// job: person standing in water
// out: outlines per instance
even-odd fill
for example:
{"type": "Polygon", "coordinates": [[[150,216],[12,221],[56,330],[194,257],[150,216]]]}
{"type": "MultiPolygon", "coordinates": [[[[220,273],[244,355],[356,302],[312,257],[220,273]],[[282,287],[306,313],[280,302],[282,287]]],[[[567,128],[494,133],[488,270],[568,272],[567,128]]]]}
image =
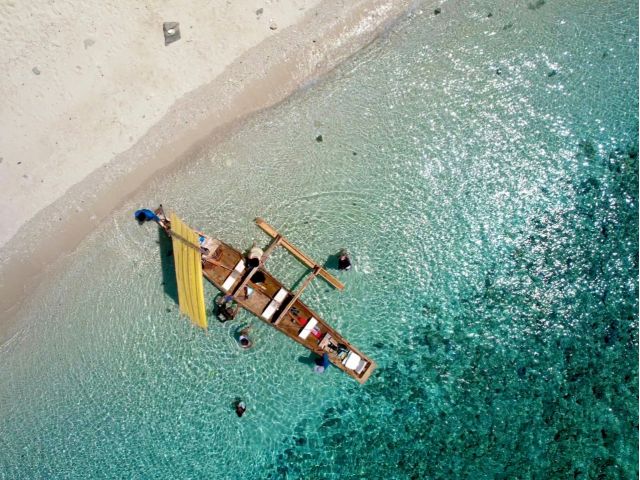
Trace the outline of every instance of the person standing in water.
{"type": "Polygon", "coordinates": [[[217,306],[217,316],[220,321],[224,322],[235,319],[239,310],[240,306],[237,304],[234,305],[233,298],[231,295],[222,296],[217,298],[215,302],[217,306]]]}
{"type": "Polygon", "coordinates": [[[240,417],[242,417],[246,411],[246,406],[244,402],[242,401],[238,401],[235,408],[237,416],[240,417]]]}

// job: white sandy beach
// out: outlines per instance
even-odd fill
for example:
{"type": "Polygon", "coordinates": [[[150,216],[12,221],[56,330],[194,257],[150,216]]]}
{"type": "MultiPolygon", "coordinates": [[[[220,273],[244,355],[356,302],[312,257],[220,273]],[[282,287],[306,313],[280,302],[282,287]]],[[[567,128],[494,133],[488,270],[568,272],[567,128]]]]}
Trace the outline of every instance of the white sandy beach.
{"type": "Polygon", "coordinates": [[[0,313],[8,318],[23,296],[57,256],[73,249],[115,206],[161,170],[185,158],[198,143],[248,114],[277,103],[308,81],[324,73],[369,42],[390,22],[409,8],[409,0],[273,0],[145,2],[80,2],[5,2],[0,5],[0,28],[5,40],[0,49],[5,74],[0,81],[0,92],[4,99],[0,112],[0,207],[5,214],[0,234],[0,313]],[[165,46],[162,22],[179,22],[181,39],[165,46]]]}

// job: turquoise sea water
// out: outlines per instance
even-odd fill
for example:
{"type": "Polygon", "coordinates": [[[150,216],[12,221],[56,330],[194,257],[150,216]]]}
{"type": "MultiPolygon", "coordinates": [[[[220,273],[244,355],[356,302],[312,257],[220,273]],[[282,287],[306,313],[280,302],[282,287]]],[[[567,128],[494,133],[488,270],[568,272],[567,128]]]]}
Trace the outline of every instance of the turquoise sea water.
{"type": "MultiPolygon", "coordinates": [[[[636,478],[638,474],[638,4],[626,1],[506,2],[445,2],[437,16],[425,5],[323,81],[310,86],[281,105],[252,119],[222,145],[203,148],[195,159],[142,191],[82,244],[34,294],[21,313],[25,329],[0,351],[0,478],[422,479],[479,478],[636,478]],[[354,271],[336,274],[348,285],[342,294],[317,280],[303,298],[380,365],[364,387],[336,370],[314,376],[305,350],[245,313],[234,325],[212,321],[208,335],[189,326],[164,288],[156,228],[134,223],[132,211],[161,202],[182,214],[189,223],[241,248],[267,240],[251,222],[256,215],[264,217],[320,262],[347,246],[354,256],[354,271]],[[238,327],[251,324],[255,348],[242,351],[233,339],[238,327]],[[248,403],[247,415],[238,419],[231,406],[237,397],[248,403]]],[[[269,261],[274,271],[292,284],[305,272],[281,251],[269,261]]],[[[215,290],[205,287],[210,305],[215,290]]]]}

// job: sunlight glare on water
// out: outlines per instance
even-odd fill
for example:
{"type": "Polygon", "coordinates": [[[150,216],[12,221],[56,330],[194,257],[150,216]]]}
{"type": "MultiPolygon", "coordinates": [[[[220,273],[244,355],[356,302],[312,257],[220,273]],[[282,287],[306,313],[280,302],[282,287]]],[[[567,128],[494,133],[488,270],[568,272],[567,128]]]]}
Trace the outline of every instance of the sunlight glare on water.
{"type": "MultiPolygon", "coordinates": [[[[637,475],[638,407],[638,198],[637,5],[627,2],[444,2],[438,16],[426,4],[327,78],[247,122],[224,143],[203,148],[194,159],[139,193],[89,238],[35,292],[21,314],[25,330],[0,351],[0,478],[316,478],[632,478],[637,475]],[[314,376],[303,348],[244,312],[233,325],[212,321],[207,335],[191,327],[166,292],[155,225],[137,226],[132,211],[161,203],[181,214],[188,223],[242,249],[268,240],[252,222],[260,215],[320,263],[346,246],[356,263],[352,272],[333,272],[348,285],[341,294],[318,279],[302,297],[333,326],[378,362],[379,368],[363,387],[336,369],[314,376]],[[240,350],[233,338],[239,328],[251,324],[255,348],[240,350]],[[248,413],[239,420],[231,406],[237,397],[248,403],[248,413]]],[[[305,272],[282,251],[269,260],[269,266],[291,286],[305,272]]],[[[215,292],[209,284],[205,290],[210,310],[215,292]]]]}

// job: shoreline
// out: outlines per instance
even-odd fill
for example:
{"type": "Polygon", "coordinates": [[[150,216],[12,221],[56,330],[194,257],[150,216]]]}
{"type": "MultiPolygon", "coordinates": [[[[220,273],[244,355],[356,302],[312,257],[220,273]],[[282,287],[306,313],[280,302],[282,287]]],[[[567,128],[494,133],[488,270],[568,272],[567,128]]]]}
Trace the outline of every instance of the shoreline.
{"type": "Polygon", "coordinates": [[[187,162],[204,143],[217,143],[250,116],[280,103],[298,90],[324,76],[349,57],[373,41],[391,24],[408,12],[412,4],[407,0],[356,0],[346,7],[338,0],[324,0],[304,15],[301,21],[279,32],[246,51],[212,81],[195,89],[175,102],[163,118],[137,140],[133,146],[99,167],[30,219],[0,249],[0,345],[6,344],[21,328],[16,319],[28,293],[69,253],[115,209],[154,178],[187,162]]]}

